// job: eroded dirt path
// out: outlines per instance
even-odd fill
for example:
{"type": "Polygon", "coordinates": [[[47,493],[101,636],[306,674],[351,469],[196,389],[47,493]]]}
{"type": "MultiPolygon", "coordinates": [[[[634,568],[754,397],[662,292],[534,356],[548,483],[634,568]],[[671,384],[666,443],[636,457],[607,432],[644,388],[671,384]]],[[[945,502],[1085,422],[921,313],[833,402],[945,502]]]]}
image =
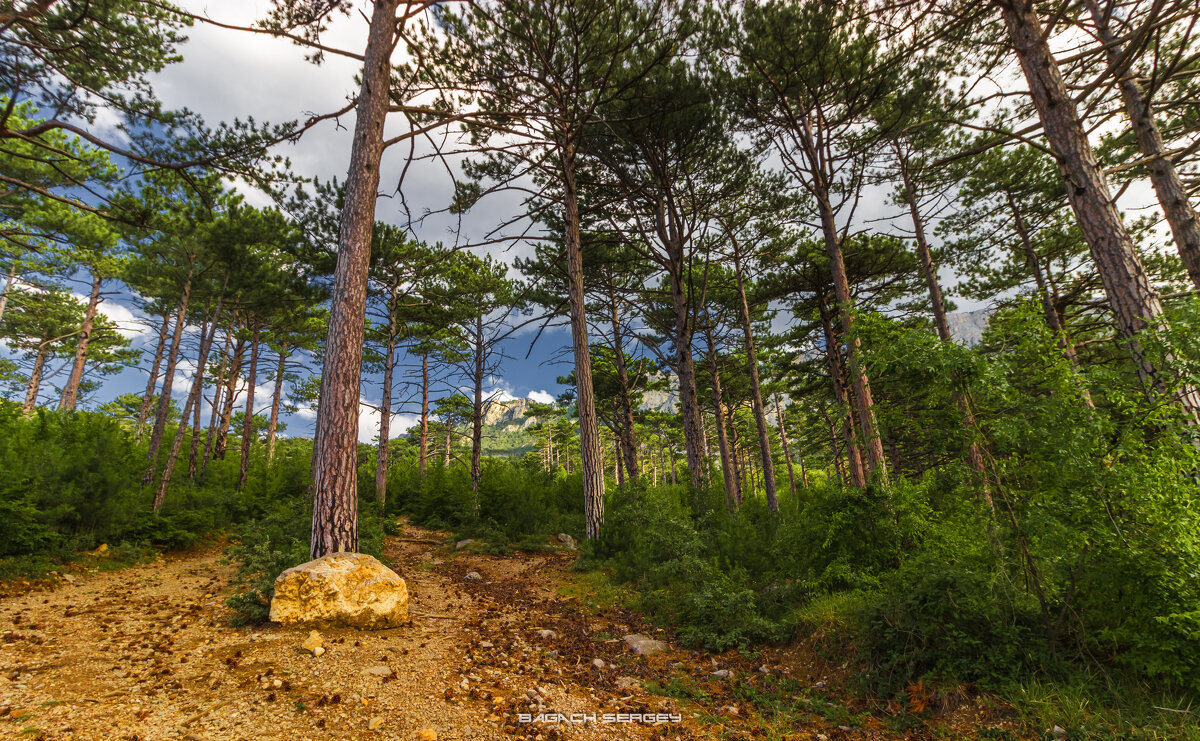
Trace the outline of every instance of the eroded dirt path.
{"type": "Polygon", "coordinates": [[[455,550],[442,534],[407,526],[403,538],[388,538],[385,556],[409,584],[412,621],[401,629],[372,632],[322,630],[327,651],[317,658],[299,649],[308,630],[273,626],[233,629],[224,602],[234,570],[215,551],[173,556],[122,571],[77,576],[74,583],[0,599],[0,737],[31,739],[355,739],[359,738],[436,739],[618,739],[773,738],[825,740],[935,737],[929,730],[888,728],[877,716],[847,708],[818,672],[788,652],[715,656],[673,648],[652,656],[634,656],[621,639],[630,632],[667,639],[627,610],[584,610],[577,599],[558,594],[573,556],[565,551],[494,556],[455,550]],[[735,677],[787,682],[790,709],[784,720],[765,718],[735,677]],[[604,714],[677,714],[681,721],[653,726],[602,722],[604,714]],[[595,714],[597,721],[557,724],[520,722],[521,713],[595,714]],[[813,711],[795,714],[796,703],[813,711]]]}

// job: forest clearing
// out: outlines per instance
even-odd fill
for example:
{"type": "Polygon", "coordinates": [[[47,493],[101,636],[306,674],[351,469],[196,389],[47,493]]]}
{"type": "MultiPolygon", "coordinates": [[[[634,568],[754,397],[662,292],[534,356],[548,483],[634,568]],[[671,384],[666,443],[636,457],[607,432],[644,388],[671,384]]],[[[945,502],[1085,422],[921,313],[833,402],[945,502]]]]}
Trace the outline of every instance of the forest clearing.
{"type": "Polygon", "coordinates": [[[615,738],[1200,741],[1200,7],[1187,0],[0,0],[0,735],[22,738],[615,738]]]}

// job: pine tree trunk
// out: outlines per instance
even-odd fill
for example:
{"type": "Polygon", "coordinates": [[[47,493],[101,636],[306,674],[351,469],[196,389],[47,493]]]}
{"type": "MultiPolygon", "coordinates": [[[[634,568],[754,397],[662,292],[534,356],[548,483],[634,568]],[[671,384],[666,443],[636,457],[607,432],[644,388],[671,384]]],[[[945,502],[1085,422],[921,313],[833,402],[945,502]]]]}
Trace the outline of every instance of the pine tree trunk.
{"type": "Polygon", "coordinates": [[[154,391],[156,387],[170,327],[170,314],[164,314],[160,328],[155,353],[146,388],[140,408],[134,435],[140,440],[144,433],[145,423],[154,399],[154,391]]]}
{"type": "Polygon", "coordinates": [[[609,295],[619,395],[621,424],[617,425],[620,431],[619,446],[624,459],[623,466],[631,481],[636,480],[639,474],[637,462],[633,412],[631,400],[631,391],[624,351],[623,337],[615,295],[610,288],[609,295]]]}
{"type": "Polygon", "coordinates": [[[238,337],[234,347],[234,353],[228,378],[225,385],[224,400],[215,443],[214,457],[218,459],[224,459],[227,447],[228,433],[232,422],[234,409],[239,392],[237,388],[246,347],[246,342],[244,338],[238,337]]]}
{"type": "MultiPolygon", "coordinates": [[[[784,423],[783,410],[780,402],[778,393],[774,393],[774,403],[779,431],[780,438],[785,460],[787,464],[790,490],[793,495],[796,491],[796,485],[794,473],[794,469],[789,442],[784,423]]],[[[807,480],[802,467],[802,477],[803,485],[807,487],[807,480]]]]}
{"type": "Polygon", "coordinates": [[[286,360],[289,356],[287,343],[281,343],[278,354],[278,362],[275,376],[270,417],[268,425],[268,465],[273,461],[276,445],[278,422],[284,376],[286,368],[286,360]]]}
{"type": "Polygon", "coordinates": [[[1150,102],[1136,75],[1130,67],[1122,64],[1126,51],[1110,29],[1108,16],[1103,12],[1097,0],[1083,0],[1095,23],[1099,40],[1104,44],[1109,65],[1120,75],[1117,82],[1132,129],[1140,151],[1148,161],[1147,170],[1158,201],[1169,225],[1180,256],[1194,285],[1200,289],[1200,219],[1189,201],[1189,194],[1168,154],[1161,133],[1155,120],[1150,102]]]}
{"type": "Polygon", "coordinates": [[[27,392],[22,411],[24,416],[31,416],[35,408],[47,354],[46,343],[42,343],[38,346],[33,367],[27,387],[27,392]]]}
{"type": "Polygon", "coordinates": [[[874,404],[868,376],[862,367],[859,356],[860,343],[853,333],[853,300],[850,291],[841,242],[837,230],[832,209],[828,201],[828,190],[819,185],[817,192],[825,245],[830,259],[837,314],[847,343],[845,355],[850,384],[866,444],[867,462],[870,472],[878,472],[883,478],[887,479],[887,466],[874,409],[874,404]]]}
{"type": "Polygon", "coordinates": [[[473,384],[472,430],[471,477],[472,492],[476,494],[474,498],[474,505],[477,512],[479,507],[477,494],[481,476],[481,459],[483,410],[483,395],[482,388],[485,372],[484,353],[483,318],[481,314],[476,319],[474,339],[475,364],[472,376],[473,384]]]}
{"type": "Polygon", "coordinates": [[[708,348],[708,357],[716,426],[718,448],[721,464],[724,489],[729,510],[734,511],[737,502],[736,479],[733,473],[727,431],[722,417],[724,406],[714,341],[710,322],[706,321],[705,337],[708,348]]]}
{"type": "Polygon", "coordinates": [[[0,295],[0,319],[1,321],[5,312],[9,296],[12,291],[16,276],[16,264],[14,260],[10,265],[3,291],[0,295]]]}
{"type": "Polygon", "coordinates": [[[446,423],[444,453],[443,468],[449,468],[451,457],[451,436],[452,428],[448,420],[446,423]]]}
{"type": "Polygon", "coordinates": [[[735,271],[742,318],[742,325],[745,349],[747,354],[747,369],[750,380],[752,409],[757,428],[763,476],[763,483],[769,511],[777,512],[779,508],[774,468],[774,464],[761,390],[757,360],[751,325],[751,320],[743,275],[740,251],[736,239],[729,233],[732,242],[735,271]]]}
{"type": "MultiPolygon", "coordinates": [[[[919,259],[926,282],[927,289],[938,335],[941,341],[948,343],[953,341],[949,326],[941,288],[926,235],[923,217],[918,206],[916,189],[909,170],[907,159],[897,144],[896,148],[902,176],[906,199],[913,224],[919,259]]],[[[957,389],[954,393],[954,401],[963,414],[963,425],[973,438],[978,427],[972,411],[961,393],[957,389]]],[[[973,439],[968,443],[967,460],[969,466],[982,475],[985,470],[983,454],[979,444],[973,439]]],[[[987,483],[984,479],[983,486],[985,497],[989,497],[987,483]]]]}
{"type": "MultiPolygon", "coordinates": [[[[201,473],[206,469],[211,457],[221,405],[223,401],[222,393],[224,388],[224,380],[229,358],[232,336],[232,329],[226,329],[221,358],[217,373],[213,377],[213,395],[211,406],[209,423],[206,430],[203,459],[200,467],[201,473]]],[[[194,478],[196,472],[193,467],[189,473],[194,478]]]]}
{"type": "Polygon", "coordinates": [[[863,469],[862,462],[855,431],[851,418],[853,411],[844,386],[841,356],[837,338],[833,330],[831,318],[823,296],[820,301],[819,309],[825,338],[826,351],[837,404],[840,409],[845,409],[846,413],[842,420],[843,435],[845,443],[844,449],[847,477],[851,485],[860,488],[866,485],[866,473],[863,469]]]}
{"type": "Polygon", "coordinates": [[[391,70],[390,57],[395,45],[397,0],[375,0],[364,58],[363,81],[356,108],[356,121],[344,200],[315,435],[311,485],[314,509],[310,552],[313,559],[339,551],[357,552],[357,451],[360,381],[369,263],[383,147],[383,129],[388,108],[391,70]]]}
{"type": "MultiPolygon", "coordinates": [[[[148,467],[142,478],[142,486],[148,485],[153,479],[157,468],[157,455],[161,445],[170,408],[171,394],[176,366],[180,352],[180,346],[186,322],[186,313],[191,291],[191,284],[194,268],[189,268],[189,272],[182,291],[177,317],[158,403],[155,421],[152,430],[148,453],[148,467]]],[[[184,424],[182,418],[179,424],[184,424]]]]}
{"type": "MultiPolygon", "coordinates": [[[[1167,383],[1137,340],[1137,334],[1163,315],[1161,303],[1150,283],[1080,121],[1075,103],[1067,90],[1049,47],[1032,0],[993,0],[1001,11],[1012,47],[1020,63],[1047,139],[1056,156],[1067,190],[1068,198],[1102,280],[1121,337],[1126,340],[1146,392],[1151,396],[1166,389],[1167,383]]],[[[1187,388],[1182,395],[1181,403],[1193,419],[1200,409],[1195,391],[1187,388]]]]}
{"type": "Polygon", "coordinates": [[[422,387],[420,427],[419,472],[424,475],[427,466],[428,448],[429,402],[429,384],[428,353],[422,353],[422,387]]]}
{"type": "Polygon", "coordinates": [[[102,279],[98,272],[94,272],[89,299],[77,345],[71,372],[63,390],[58,410],[74,410],[77,402],[78,391],[82,378],[85,366],[89,344],[100,298],[102,279]]]}
{"type": "MultiPolygon", "coordinates": [[[[207,326],[202,326],[200,347],[198,352],[196,369],[192,384],[172,444],[160,481],[153,500],[153,511],[160,511],[172,478],[174,469],[182,446],[183,438],[187,428],[186,420],[193,410],[198,410],[202,396],[204,372],[207,360],[217,329],[223,305],[224,289],[217,301],[216,309],[210,321],[211,329],[207,326]]],[[[198,431],[198,424],[197,430],[193,432],[193,440],[198,431]]]]}
{"type": "MultiPolygon", "coordinates": [[[[201,394],[193,406],[192,432],[189,441],[189,454],[188,475],[189,479],[194,479],[197,471],[197,467],[202,414],[203,390],[201,394]]],[[[214,326],[213,333],[216,331],[214,326]]]]}
{"type": "Polygon", "coordinates": [[[384,362],[384,371],[380,409],[380,419],[376,474],[375,478],[376,496],[381,506],[381,512],[386,502],[388,463],[388,442],[390,434],[391,398],[397,329],[396,308],[398,285],[394,283],[391,288],[388,306],[388,329],[384,362]]]}
{"type": "Polygon", "coordinates": [[[575,143],[568,136],[560,147],[561,164],[564,192],[564,212],[570,319],[576,383],[576,402],[579,421],[585,516],[585,535],[589,540],[598,537],[604,514],[604,467],[594,395],[583,276],[583,265],[579,209],[575,170],[576,162],[575,143]]]}
{"type": "Polygon", "coordinates": [[[256,321],[253,327],[253,333],[251,341],[251,356],[247,379],[248,386],[241,443],[239,476],[237,487],[239,491],[244,488],[248,477],[249,458],[254,435],[254,404],[256,384],[257,366],[260,342],[260,328],[256,321]]]}

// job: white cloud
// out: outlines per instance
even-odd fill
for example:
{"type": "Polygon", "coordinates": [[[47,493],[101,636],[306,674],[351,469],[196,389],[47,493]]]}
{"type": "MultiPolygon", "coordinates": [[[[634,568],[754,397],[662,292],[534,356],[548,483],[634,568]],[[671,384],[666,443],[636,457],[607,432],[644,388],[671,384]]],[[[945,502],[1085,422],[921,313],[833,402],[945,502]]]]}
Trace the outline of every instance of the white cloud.
{"type": "MultiPolygon", "coordinates": [[[[373,443],[379,435],[380,413],[376,408],[365,400],[360,399],[359,412],[358,441],[364,443],[373,443]]],[[[389,439],[394,439],[401,436],[412,426],[419,423],[419,417],[411,414],[393,414],[389,421],[389,439]]],[[[315,419],[315,411],[311,416],[315,419]]]]}
{"type": "Polygon", "coordinates": [[[527,394],[527,398],[537,403],[550,404],[555,401],[555,396],[544,390],[532,390],[527,394]]]}

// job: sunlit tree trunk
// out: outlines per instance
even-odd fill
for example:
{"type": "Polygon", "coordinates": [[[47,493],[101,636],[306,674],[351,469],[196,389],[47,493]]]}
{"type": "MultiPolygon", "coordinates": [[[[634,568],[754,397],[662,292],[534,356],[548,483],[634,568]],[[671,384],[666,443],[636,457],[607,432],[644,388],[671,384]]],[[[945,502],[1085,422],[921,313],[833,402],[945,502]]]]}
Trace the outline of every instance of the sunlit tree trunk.
{"type": "MultiPolygon", "coordinates": [[[[1168,383],[1137,339],[1137,335],[1163,314],[1161,302],[1152,287],[1114,200],[1079,117],[1076,105],[1065,85],[1050,49],[1035,6],[1031,0],[993,0],[1001,11],[1011,45],[1020,63],[1046,137],[1054,153],[1067,188],[1067,196],[1101,278],[1121,336],[1126,340],[1146,392],[1152,394],[1166,390],[1168,383]]],[[[1186,388],[1179,401],[1194,421],[1200,408],[1200,400],[1193,389],[1186,388]]]]}
{"type": "Polygon", "coordinates": [[[604,514],[604,467],[594,395],[583,276],[583,263],[576,178],[576,142],[568,137],[559,146],[564,192],[565,245],[567,256],[568,297],[576,384],[576,405],[579,423],[584,496],[585,534],[588,539],[598,537],[604,514]]]}
{"type": "Polygon", "coordinates": [[[244,358],[246,346],[246,340],[242,337],[238,337],[234,346],[234,354],[225,388],[223,405],[215,445],[214,456],[219,459],[224,459],[227,446],[228,432],[232,422],[234,409],[239,392],[238,388],[241,368],[244,358]]]}
{"type": "Polygon", "coordinates": [[[391,401],[397,330],[397,320],[396,320],[398,284],[393,283],[388,303],[388,325],[384,363],[384,370],[380,408],[380,418],[375,483],[377,499],[382,507],[386,503],[388,456],[388,441],[390,433],[391,401]]]}
{"type": "Polygon", "coordinates": [[[186,325],[186,313],[190,296],[191,284],[194,268],[190,268],[182,292],[177,317],[158,403],[155,421],[151,435],[147,459],[148,467],[142,478],[142,486],[148,485],[153,479],[157,468],[157,457],[164,433],[170,407],[171,395],[176,366],[178,360],[183,331],[186,325]]]}
{"type": "Polygon", "coordinates": [[[2,320],[5,312],[9,297],[15,283],[17,270],[15,261],[10,266],[7,275],[4,288],[0,295],[0,320],[2,320]]]}
{"type": "Polygon", "coordinates": [[[422,353],[422,387],[420,429],[419,470],[421,474],[425,473],[427,465],[428,449],[429,403],[429,380],[428,353],[422,353]]]}
{"type": "Polygon", "coordinates": [[[847,411],[842,420],[845,460],[848,482],[853,486],[861,488],[866,485],[866,475],[864,470],[853,424],[851,418],[853,412],[843,382],[843,373],[838,341],[833,329],[827,306],[822,297],[819,308],[825,340],[826,353],[838,408],[847,411]]]}
{"type": "Polygon", "coordinates": [[[1131,65],[1124,64],[1126,51],[1111,30],[1108,17],[1096,0],[1083,0],[1094,22],[1099,40],[1103,43],[1109,65],[1118,76],[1117,83],[1139,150],[1147,161],[1146,168],[1157,198],[1170,228],[1180,256],[1194,285],[1200,289],[1200,219],[1189,201],[1189,194],[1169,154],[1153,114],[1151,104],[1131,65]]]}
{"type": "Polygon", "coordinates": [[[240,490],[244,488],[247,481],[251,445],[255,436],[254,427],[254,404],[256,385],[257,368],[260,344],[260,327],[256,319],[252,330],[250,363],[247,378],[247,393],[241,442],[239,476],[237,487],[240,490]]]}
{"type": "Polygon", "coordinates": [[[83,374],[86,362],[87,354],[101,293],[102,278],[98,272],[94,272],[89,298],[82,325],[70,374],[63,390],[58,410],[73,410],[76,405],[79,387],[83,374]]]}
{"type": "Polygon", "coordinates": [[[370,253],[383,147],[383,129],[388,108],[391,70],[390,58],[396,42],[398,0],[375,0],[365,52],[362,83],[356,106],[356,120],[340,227],[338,256],[336,264],[314,442],[311,487],[314,508],[310,550],[313,559],[337,552],[358,550],[357,511],[357,450],[362,352],[370,253]]]}
{"type": "MultiPolygon", "coordinates": [[[[788,471],[790,491],[794,494],[796,491],[796,485],[794,473],[794,469],[787,432],[784,424],[783,409],[781,405],[778,393],[774,394],[774,403],[782,448],[788,471]]],[[[806,474],[803,469],[803,462],[802,465],[802,483],[806,488],[808,484],[806,474]]]]}
{"type": "Polygon", "coordinates": [[[25,416],[30,416],[35,409],[42,376],[46,359],[48,352],[46,348],[47,343],[43,343],[37,347],[34,363],[27,386],[27,391],[22,411],[25,416]]]}
{"type": "Polygon", "coordinates": [[[769,510],[774,513],[779,509],[772,452],[760,384],[755,345],[752,332],[750,312],[746,293],[740,253],[736,238],[730,232],[729,236],[733,243],[733,252],[735,272],[740,305],[745,350],[747,354],[747,369],[750,380],[752,411],[755,418],[758,436],[763,476],[763,483],[769,510]]]}
{"type": "Polygon", "coordinates": [[[278,361],[275,375],[270,416],[268,425],[267,442],[268,451],[267,456],[268,464],[273,461],[276,444],[279,413],[280,409],[284,376],[286,369],[286,361],[289,355],[289,349],[287,343],[282,343],[279,348],[278,355],[278,361]]]}
{"type": "Polygon", "coordinates": [[[135,430],[136,437],[140,439],[144,433],[146,420],[154,399],[154,393],[157,383],[170,328],[170,313],[165,313],[162,318],[154,357],[150,371],[146,389],[141,404],[135,430]]]}

